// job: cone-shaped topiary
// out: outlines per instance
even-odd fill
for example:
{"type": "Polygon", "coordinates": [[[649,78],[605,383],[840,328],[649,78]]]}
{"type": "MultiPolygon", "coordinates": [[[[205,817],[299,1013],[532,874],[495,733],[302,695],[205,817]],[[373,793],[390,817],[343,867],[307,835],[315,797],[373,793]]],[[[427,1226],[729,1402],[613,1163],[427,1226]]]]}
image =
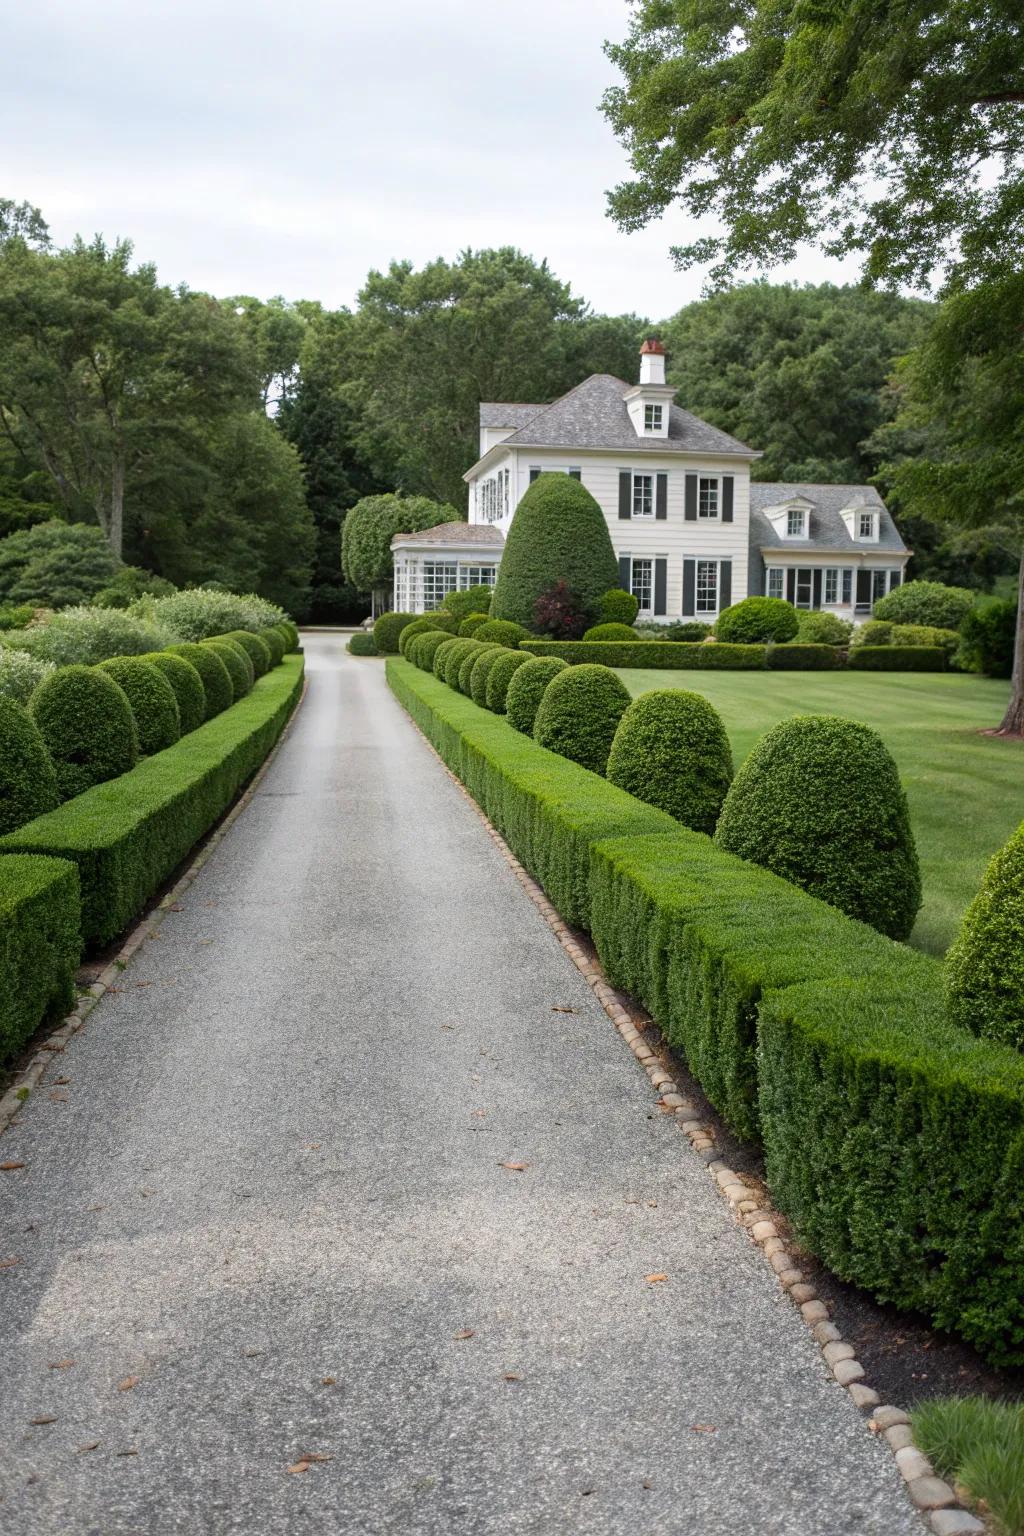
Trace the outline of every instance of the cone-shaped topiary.
{"type": "Polygon", "coordinates": [[[114,679],[96,667],[77,665],[61,668],[44,681],[32,696],[29,710],[38,727],[54,767],[59,798],[65,801],[100,783],[125,773],[135,765],[138,755],[138,734],[129,701],[114,679]]]}
{"type": "Polygon", "coordinates": [[[432,671],[434,658],[440,646],[447,643],[453,638],[444,631],[430,631],[416,638],[415,655],[409,657],[421,668],[426,671],[432,671]]]}
{"type": "Polygon", "coordinates": [[[512,649],[518,648],[520,641],[531,638],[531,633],[520,624],[500,619],[489,619],[486,623],[478,627],[473,633],[473,638],[481,642],[497,644],[512,649]]]}
{"type": "Polygon", "coordinates": [[[799,620],[796,608],[784,599],[754,596],[745,599],[723,610],[715,625],[716,640],[729,643],[783,643],[794,638],[798,632],[799,620]]]}
{"type": "Polygon", "coordinates": [[[532,737],[537,713],[544,693],[551,679],[567,668],[568,664],[559,657],[539,657],[530,660],[513,674],[506,695],[506,714],[509,724],[525,735],[532,737]]]}
{"type": "Polygon", "coordinates": [[[486,707],[486,696],[488,676],[492,667],[501,656],[516,654],[496,645],[483,652],[475,659],[470,676],[470,695],[475,703],[481,707],[486,707]]]}
{"type": "Polygon", "coordinates": [[[381,615],[374,623],[373,632],[379,655],[399,654],[399,640],[402,630],[417,619],[417,615],[411,613],[391,611],[381,615]]]}
{"type": "Polygon", "coordinates": [[[271,651],[272,666],[278,665],[283,659],[285,653],[284,642],[280,633],[275,627],[270,627],[259,632],[261,638],[271,651]]]}
{"type": "Polygon", "coordinates": [[[576,479],[564,474],[542,473],[525,492],[516,509],[506,539],[491,606],[492,616],[532,626],[535,602],[557,581],[564,581],[595,619],[598,615],[602,596],[619,581],[618,565],[603,512],[594,497],[576,479]]]}
{"type": "Polygon", "coordinates": [[[152,755],[177,742],[181,735],[180,713],[173,688],[160,670],[144,659],[133,657],[113,657],[99,664],[99,668],[111,676],[124,692],[130,704],[138,733],[140,752],[145,755],[152,755]]]}
{"type": "Polygon", "coordinates": [[[724,724],[714,707],[702,695],[687,690],[654,690],[634,699],[620,720],[609,755],[606,777],[612,782],[647,803],[658,807],[689,827],[709,834],[713,833],[732,778],[732,755],[724,724]]]}
{"type": "Polygon", "coordinates": [[[599,623],[618,623],[631,627],[636,619],[639,607],[638,599],[631,593],[620,587],[614,587],[601,596],[598,613],[599,623]]]}
{"type": "Polygon", "coordinates": [[[979,892],[965,913],[960,932],[947,954],[945,972],[947,1006],[951,1021],[975,1033],[1024,1050],[1024,822],[989,864],[979,892]]]}
{"type": "Polygon", "coordinates": [[[490,622],[489,615],[472,613],[462,620],[458,627],[458,634],[462,637],[472,637],[480,627],[490,622]]]}
{"type": "Polygon", "coordinates": [[[503,651],[488,673],[485,685],[485,706],[496,714],[505,714],[508,687],[515,672],[525,665],[529,665],[531,660],[528,653],[520,651],[503,651]]]}
{"type": "Polygon", "coordinates": [[[182,736],[201,726],[206,716],[206,697],[201,677],[194,665],[180,656],[164,652],[145,653],[143,659],[158,667],[174,691],[178,706],[182,736]]]}
{"type": "Polygon", "coordinates": [[[727,850],[776,872],[816,896],[896,939],[909,936],[921,901],[920,873],[906,802],[895,763],[878,734],[863,724],[832,716],[797,716],[779,723],[764,735],[736,774],[717,826],[716,841],[727,850]]]}
{"type": "Polygon", "coordinates": [[[535,721],[534,738],[541,745],[599,774],[604,774],[612,742],[621,717],[631,701],[631,695],[612,669],[598,665],[586,664],[569,668],[552,679],[545,690],[535,721]]]}
{"type": "Polygon", "coordinates": [[[232,642],[220,637],[199,642],[205,647],[213,651],[223,662],[229,674],[232,686],[233,701],[237,701],[248,693],[253,685],[254,679],[252,666],[245,652],[232,642]]]}
{"type": "MultiPolygon", "coordinates": [[[[235,642],[246,652],[253,667],[254,678],[258,679],[271,669],[272,661],[272,653],[264,638],[251,631],[235,630],[226,633],[222,638],[235,642]]],[[[285,626],[277,626],[282,631],[285,626]]]]}
{"type": "Polygon", "coordinates": [[[234,695],[231,677],[221,657],[200,642],[187,643],[167,647],[168,653],[182,658],[191,664],[199,674],[203,684],[205,699],[205,719],[209,720],[232,704],[234,695]]]}
{"type": "Polygon", "coordinates": [[[632,627],[618,622],[604,622],[589,628],[582,637],[584,641],[597,642],[611,642],[616,641],[634,643],[642,638],[632,627]]]}
{"type": "Polygon", "coordinates": [[[11,699],[0,696],[0,834],[7,834],[57,806],[58,796],[55,772],[38,726],[25,708],[11,699]]]}

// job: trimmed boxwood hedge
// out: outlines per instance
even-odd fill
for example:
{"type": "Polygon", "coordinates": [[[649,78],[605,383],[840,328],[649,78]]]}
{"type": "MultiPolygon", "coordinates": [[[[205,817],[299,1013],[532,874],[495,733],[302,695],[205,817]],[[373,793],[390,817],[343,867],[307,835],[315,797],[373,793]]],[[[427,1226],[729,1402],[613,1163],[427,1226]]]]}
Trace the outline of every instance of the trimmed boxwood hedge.
{"type": "Polygon", "coordinates": [[[417,615],[405,612],[389,612],[380,616],[374,623],[373,633],[380,655],[398,654],[400,634],[403,628],[417,619],[417,615]]]}
{"type": "Polygon", "coordinates": [[[631,593],[620,587],[613,587],[603,594],[599,604],[599,622],[603,624],[610,623],[620,624],[630,627],[635,623],[639,609],[638,599],[631,593]]]}
{"type": "Polygon", "coordinates": [[[415,655],[410,657],[422,670],[432,671],[433,659],[440,646],[452,638],[447,632],[439,630],[431,630],[418,637],[415,649],[415,655]]]}
{"type": "Polygon", "coordinates": [[[622,715],[631,702],[631,695],[619,678],[607,666],[573,667],[552,679],[544,692],[534,725],[534,738],[539,744],[568,758],[595,773],[604,775],[613,738],[622,715]]]}
{"type": "Polygon", "coordinates": [[[608,759],[607,778],[646,803],[658,806],[686,826],[713,834],[732,776],[732,754],[725,727],[717,711],[703,695],[683,690],[651,690],[632,701],[619,722],[608,759]]]}
{"type": "MultiPolygon", "coordinates": [[[[253,667],[254,680],[266,674],[273,664],[273,654],[264,637],[251,631],[241,630],[233,630],[220,637],[237,643],[246,653],[253,667]]],[[[278,626],[279,630],[284,631],[284,626],[278,626]]],[[[289,633],[286,638],[290,641],[291,637],[289,633]]],[[[289,644],[289,649],[295,648],[289,644]]]]}
{"type": "MultiPolygon", "coordinates": [[[[119,934],[229,806],[278,738],[301,691],[303,660],[297,655],[261,680],[247,697],[176,744],[109,783],[103,783],[0,840],[0,852],[33,852],[71,860],[78,866],[81,888],[81,931],[87,947],[102,945],[119,934]]],[[[82,669],[101,679],[96,669],[82,669]]]]}
{"type": "Polygon", "coordinates": [[[377,656],[379,653],[372,633],[364,632],[357,632],[351,636],[346,647],[347,653],[357,656],[377,656]]]}
{"type": "Polygon", "coordinates": [[[435,677],[444,683],[448,660],[453,648],[464,644],[463,640],[456,637],[444,640],[435,650],[431,665],[431,669],[435,677]]]}
{"type": "Polygon", "coordinates": [[[120,656],[111,658],[98,664],[98,669],[112,677],[128,698],[138,733],[140,753],[150,756],[177,742],[182,734],[180,714],[174,690],[162,672],[150,662],[141,658],[120,656]]]}
{"type": "Polygon", "coordinates": [[[58,805],[57,783],[54,769],[38,726],[25,708],[16,701],[0,696],[0,834],[11,831],[58,805]]]}
{"type": "Polygon", "coordinates": [[[222,637],[216,637],[199,642],[204,646],[214,652],[223,662],[229,674],[232,687],[233,701],[237,702],[250,691],[255,681],[254,670],[246,653],[240,646],[222,637]]]}
{"type": "Polygon", "coordinates": [[[479,654],[480,649],[473,639],[454,639],[450,645],[441,647],[437,655],[443,658],[443,679],[447,685],[457,691],[459,674],[463,661],[470,655],[479,654]]]}
{"type": "Polygon", "coordinates": [[[485,706],[494,713],[502,715],[506,713],[507,690],[513,676],[522,666],[530,664],[530,658],[520,651],[510,651],[501,655],[488,672],[485,684],[485,706]]]}
{"type": "Polygon", "coordinates": [[[206,697],[202,679],[195,666],[184,658],[165,651],[146,653],[140,658],[157,666],[170,685],[177,700],[182,735],[189,733],[203,723],[206,716],[206,697]]]}
{"type": "Polygon", "coordinates": [[[520,648],[532,656],[557,656],[571,665],[595,663],[614,668],[734,670],[764,669],[766,662],[766,647],[762,645],[743,645],[662,641],[652,642],[638,639],[630,643],[618,642],[557,641],[531,640],[523,641],[520,648]]]}
{"type": "Polygon", "coordinates": [[[551,679],[566,668],[567,663],[556,657],[532,658],[512,676],[506,696],[506,713],[508,721],[517,731],[532,737],[537,713],[544,693],[551,679]]]}
{"type": "Polygon", "coordinates": [[[471,637],[485,624],[491,622],[488,613],[471,613],[459,624],[457,633],[462,637],[471,637]]]}
{"type": "Polygon", "coordinates": [[[602,622],[586,630],[582,637],[583,643],[620,642],[631,644],[635,643],[641,638],[630,625],[617,622],[602,622]]]}
{"type": "Polygon", "coordinates": [[[48,1017],[59,1016],[72,1008],[75,998],[75,974],[80,956],[78,871],[73,863],[60,859],[30,855],[0,856],[0,973],[4,978],[0,996],[0,1062],[13,1055],[48,1017]]]}
{"type": "Polygon", "coordinates": [[[480,654],[474,661],[470,675],[470,684],[469,695],[478,706],[486,708],[486,693],[488,676],[492,667],[505,654],[514,655],[514,652],[506,652],[503,647],[495,646],[480,654]]]}
{"type": "Polygon", "coordinates": [[[286,653],[286,645],[281,633],[275,626],[260,631],[260,637],[271,651],[272,661],[272,666],[278,666],[286,653]]]}
{"type": "Polygon", "coordinates": [[[761,596],[750,596],[723,610],[715,623],[715,635],[719,641],[727,643],[781,643],[791,640],[797,635],[799,620],[796,608],[784,599],[761,596]]]}
{"type": "Polygon", "coordinates": [[[946,958],[946,995],[950,1020],[964,1028],[1024,1051],[1024,822],[988,865],[980,891],[968,908],[959,933],[946,958]]]}
{"type": "Polygon", "coordinates": [[[769,669],[782,670],[823,670],[834,669],[842,664],[840,654],[833,645],[797,642],[768,646],[765,663],[769,669]]]}
{"type": "Polygon", "coordinates": [[[471,697],[471,679],[474,666],[479,657],[487,653],[492,647],[484,643],[470,640],[470,648],[463,658],[458,669],[457,686],[459,691],[467,697],[471,697]]]}
{"type": "Polygon", "coordinates": [[[126,773],[136,763],[139,748],[138,735],[130,704],[124,692],[109,675],[95,667],[77,665],[59,668],[36,689],[30,701],[30,710],[54,767],[59,799],[67,801],[100,783],[126,773]]]}
{"type": "Polygon", "coordinates": [[[167,647],[168,654],[180,657],[191,664],[199,674],[204,688],[206,715],[207,721],[230,706],[233,701],[233,687],[230,674],[222,658],[211,649],[203,644],[187,642],[167,647]]]}
{"type": "Polygon", "coordinates": [[[521,641],[530,638],[530,631],[520,624],[511,621],[499,619],[488,619],[487,623],[480,626],[473,631],[473,638],[482,643],[497,644],[512,649],[517,648],[521,641]]]}
{"type": "Polygon", "coordinates": [[[402,627],[398,639],[398,651],[404,656],[408,656],[408,647],[412,639],[427,632],[442,631],[452,635],[456,633],[457,625],[452,615],[438,611],[418,617],[402,627]]]}
{"type": "Polygon", "coordinates": [[[883,645],[853,645],[848,654],[847,667],[858,670],[932,672],[946,671],[946,651],[938,647],[883,645]]]}

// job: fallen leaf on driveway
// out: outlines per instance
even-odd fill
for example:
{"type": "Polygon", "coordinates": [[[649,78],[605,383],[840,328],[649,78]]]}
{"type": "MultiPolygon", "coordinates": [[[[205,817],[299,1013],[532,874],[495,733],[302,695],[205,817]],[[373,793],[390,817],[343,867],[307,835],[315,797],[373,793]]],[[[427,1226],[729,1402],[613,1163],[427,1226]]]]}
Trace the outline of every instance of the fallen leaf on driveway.
{"type": "Polygon", "coordinates": [[[453,1335],[453,1340],[466,1340],[475,1336],[475,1330],[471,1329],[464,1329],[453,1335]]]}
{"type": "Polygon", "coordinates": [[[503,1373],[503,1380],[510,1382],[517,1382],[522,1380],[521,1374],[513,1373],[503,1373]]]}
{"type": "Polygon", "coordinates": [[[336,1384],[336,1378],[333,1376],[326,1376],[322,1378],[321,1384],[325,1386],[332,1386],[336,1384]]]}
{"type": "Polygon", "coordinates": [[[121,1392],[132,1390],[139,1384],[140,1378],[137,1376],[129,1376],[118,1383],[117,1390],[121,1392]]]}
{"type": "Polygon", "coordinates": [[[72,1367],[77,1363],[72,1357],[58,1361],[49,1363],[48,1368],[52,1370],[62,1370],[72,1367]]]}
{"type": "Polygon", "coordinates": [[[0,1163],[0,1171],[13,1171],[22,1169],[26,1166],[24,1162],[11,1160],[0,1163]]]}
{"type": "Polygon", "coordinates": [[[663,1272],[649,1273],[645,1278],[646,1282],[652,1285],[666,1282],[668,1279],[668,1274],[663,1272]]]}
{"type": "Polygon", "coordinates": [[[573,1014],[577,1011],[574,1007],[568,1006],[553,1005],[551,1011],[560,1013],[573,1014]]]}
{"type": "Polygon", "coordinates": [[[0,1269],[5,1269],[12,1268],[20,1262],[20,1258],[16,1256],[13,1256],[0,1260],[0,1269]]]}
{"type": "Polygon", "coordinates": [[[713,1433],[717,1432],[717,1427],[709,1424],[695,1424],[690,1426],[692,1431],[700,1433],[713,1433]]]}
{"type": "Polygon", "coordinates": [[[506,1161],[508,1162],[502,1162],[498,1165],[510,1171],[524,1172],[529,1165],[523,1162],[506,1161]]]}
{"type": "Polygon", "coordinates": [[[76,1448],[75,1454],[80,1454],[93,1451],[99,1447],[100,1441],[86,1443],[76,1448]]]}
{"type": "Polygon", "coordinates": [[[57,1421],[57,1416],[51,1414],[37,1415],[29,1421],[31,1426],[40,1426],[50,1424],[57,1421]]]}
{"type": "Polygon", "coordinates": [[[136,1448],[128,1448],[118,1451],[116,1454],[121,1457],[133,1457],[138,1455],[138,1452],[136,1448]]]}
{"type": "Polygon", "coordinates": [[[306,1453],[295,1462],[287,1467],[288,1474],[301,1474],[306,1472],[312,1464],[328,1462],[334,1458],[330,1455],[325,1455],[314,1453],[306,1453]]]}

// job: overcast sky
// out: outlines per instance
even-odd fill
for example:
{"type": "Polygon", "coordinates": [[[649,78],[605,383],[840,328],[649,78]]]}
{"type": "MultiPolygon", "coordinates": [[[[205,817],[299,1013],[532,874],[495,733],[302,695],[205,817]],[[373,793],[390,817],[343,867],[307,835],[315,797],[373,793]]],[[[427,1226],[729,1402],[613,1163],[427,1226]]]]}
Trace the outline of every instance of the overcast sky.
{"type": "MultiPolygon", "coordinates": [[[[604,191],[629,174],[624,154],[597,108],[603,88],[615,79],[601,42],[626,33],[627,0],[520,0],[512,7],[489,0],[253,0],[9,0],[3,11],[3,89],[0,95],[0,194],[40,206],[59,244],[79,233],[131,237],[139,259],[155,260],[163,280],[217,293],[319,299],[329,305],[352,304],[368,270],[402,257],[419,264],[469,247],[514,244],[549,265],[598,310],[663,318],[700,293],[702,275],[674,271],[667,248],[692,234],[678,211],[639,235],[621,235],[606,216],[604,191]]],[[[852,280],[857,269],[809,253],[783,275],[801,280],[852,280]]]]}

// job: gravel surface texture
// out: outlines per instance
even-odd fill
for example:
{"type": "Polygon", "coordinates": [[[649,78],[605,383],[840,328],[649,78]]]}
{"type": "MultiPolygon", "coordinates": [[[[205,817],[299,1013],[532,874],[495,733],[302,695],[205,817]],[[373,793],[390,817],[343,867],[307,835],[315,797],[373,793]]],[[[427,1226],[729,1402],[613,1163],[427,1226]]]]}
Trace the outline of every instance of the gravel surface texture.
{"type": "Polygon", "coordinates": [[[382,665],[346,656],[341,636],[308,636],[309,693],[258,792],[184,898],[98,1006],[0,1143],[0,1157],[26,1166],[0,1175],[0,1262],[0,1352],[0,1526],[7,1535],[390,1533],[415,1536],[582,1532],[901,1536],[921,1530],[891,1456],[828,1374],[813,1340],[670,1118],[656,1113],[649,1084],[476,817],[386,689],[382,665]]]}

